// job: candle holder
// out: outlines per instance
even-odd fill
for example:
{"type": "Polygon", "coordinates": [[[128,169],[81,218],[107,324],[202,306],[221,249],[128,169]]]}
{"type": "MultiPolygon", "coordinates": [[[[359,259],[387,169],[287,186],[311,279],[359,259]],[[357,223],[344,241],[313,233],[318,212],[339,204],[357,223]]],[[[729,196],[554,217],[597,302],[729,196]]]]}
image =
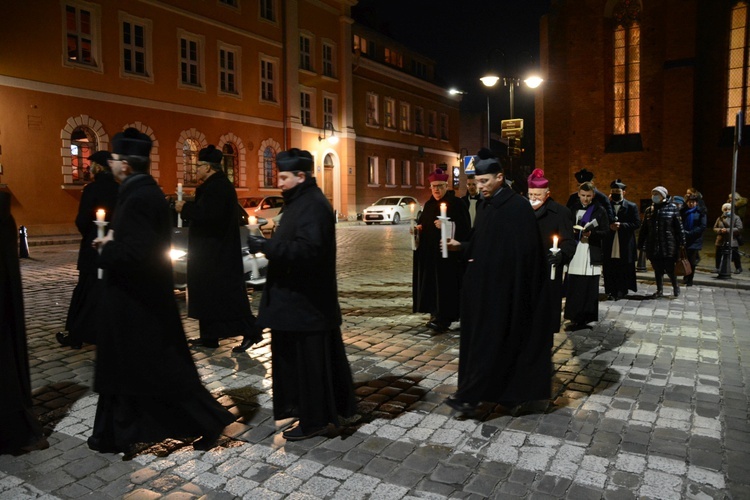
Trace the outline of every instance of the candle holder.
{"type": "MultiPolygon", "coordinates": [[[[105,229],[109,222],[102,220],[95,220],[94,222],[97,227],[97,237],[102,239],[105,235],[105,229]]],[[[100,268],[98,268],[98,279],[103,279],[103,270],[100,268]]],[[[101,245],[98,249],[99,254],[101,254],[102,248],[101,245]]]]}
{"type": "Polygon", "coordinates": [[[447,240],[448,238],[448,224],[447,224],[450,220],[450,218],[446,216],[440,216],[436,218],[441,221],[440,227],[441,235],[442,258],[448,258],[447,240]]]}
{"type": "MultiPolygon", "coordinates": [[[[552,263],[551,267],[550,276],[550,280],[554,281],[556,278],[556,265],[552,263]]],[[[550,252],[554,255],[556,255],[559,251],[560,253],[560,249],[556,247],[552,247],[551,249],[550,247],[550,252]]]]}

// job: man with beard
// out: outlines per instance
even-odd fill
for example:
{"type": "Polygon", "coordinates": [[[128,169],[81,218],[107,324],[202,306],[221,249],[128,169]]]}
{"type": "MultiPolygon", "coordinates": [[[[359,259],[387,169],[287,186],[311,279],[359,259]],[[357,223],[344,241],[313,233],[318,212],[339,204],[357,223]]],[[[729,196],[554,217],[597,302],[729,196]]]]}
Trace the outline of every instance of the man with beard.
{"type": "Polygon", "coordinates": [[[441,222],[439,218],[442,205],[453,229],[453,237],[459,240],[467,239],[471,226],[468,209],[462,200],[456,197],[453,191],[448,191],[448,175],[439,168],[428,176],[432,196],[426,203],[414,229],[419,232],[419,245],[414,252],[413,263],[413,312],[429,313],[431,317],[426,326],[437,333],[447,332],[452,322],[459,320],[459,294],[461,286],[462,263],[458,254],[449,254],[448,258],[443,258],[440,247],[441,235],[441,222]]]}
{"type": "Polygon", "coordinates": [[[101,305],[105,320],[97,338],[97,353],[94,388],[99,394],[93,430],[87,444],[93,451],[133,454],[141,443],[159,442],[167,438],[201,437],[192,444],[197,449],[208,449],[214,445],[224,427],[234,420],[234,416],[221,406],[203,386],[189,350],[174,294],[171,262],[169,256],[172,228],[168,205],[162,191],[148,173],[151,139],[133,127],[112,137],[113,152],[110,164],[114,176],[120,183],[120,190],[110,229],[106,236],[93,240],[101,251],[97,265],[105,271],[101,305]]]}
{"type": "Polygon", "coordinates": [[[475,415],[480,402],[495,402],[512,409],[522,402],[549,399],[551,384],[551,341],[547,287],[549,280],[546,260],[547,246],[543,245],[534,212],[528,201],[504,185],[503,167],[495,157],[476,161],[476,176],[483,200],[478,212],[474,229],[468,242],[448,240],[449,251],[461,251],[466,263],[465,282],[473,284],[461,291],[461,330],[457,392],[445,402],[462,415],[475,415]]]}
{"type": "Polygon", "coordinates": [[[550,196],[549,181],[544,176],[544,171],[540,169],[535,169],[528,178],[528,196],[540,230],[543,246],[551,248],[554,244],[554,238],[557,237],[558,252],[549,251],[547,255],[548,266],[547,271],[550,278],[549,289],[550,311],[550,329],[552,333],[558,332],[561,325],[562,299],[563,268],[572,258],[575,252],[576,243],[573,230],[572,217],[568,209],[553,200],[550,196]]]}
{"type": "Polygon", "coordinates": [[[244,340],[239,347],[242,352],[261,339],[261,335],[255,328],[255,319],[251,311],[244,278],[239,227],[239,208],[235,188],[224,173],[221,162],[223,156],[221,151],[210,145],[198,152],[197,178],[201,183],[196,190],[195,202],[177,200],[175,208],[189,224],[188,261],[188,316],[199,320],[200,337],[191,341],[194,346],[217,348],[219,339],[242,334],[244,340]]]}
{"type": "Polygon", "coordinates": [[[641,222],[638,208],[636,204],[625,199],[626,186],[619,178],[610,184],[611,191],[610,199],[615,217],[610,223],[609,231],[603,243],[603,256],[604,260],[603,273],[605,291],[608,300],[618,300],[627,296],[628,290],[637,291],[636,274],[635,268],[637,260],[637,248],[635,232],[640,226],[641,222]]]}
{"type": "Polygon", "coordinates": [[[260,304],[257,322],[260,327],[271,329],[273,408],[275,420],[298,418],[296,424],[282,433],[287,441],[303,440],[326,433],[329,424],[338,425],[338,416],[348,417],[354,414],[355,406],[352,376],[346,355],[341,333],[342,318],[337,293],[335,220],[332,207],[312,176],[313,160],[310,152],[294,148],[277,154],[278,183],[284,199],[284,210],[271,240],[253,234],[247,239],[250,252],[263,252],[269,260],[267,279],[260,304]]]}

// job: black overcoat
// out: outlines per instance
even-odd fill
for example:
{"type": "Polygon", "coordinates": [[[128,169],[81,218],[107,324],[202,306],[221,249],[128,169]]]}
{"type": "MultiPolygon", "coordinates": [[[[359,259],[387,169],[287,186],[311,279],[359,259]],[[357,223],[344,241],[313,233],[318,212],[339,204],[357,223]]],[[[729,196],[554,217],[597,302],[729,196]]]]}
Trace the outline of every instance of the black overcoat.
{"type": "Polygon", "coordinates": [[[188,308],[189,317],[202,320],[219,320],[228,322],[252,317],[244,278],[239,227],[239,208],[235,189],[224,173],[216,172],[204,181],[195,191],[195,201],[185,203],[181,214],[189,223],[188,260],[187,266],[188,308]]]}
{"type": "Polygon", "coordinates": [[[646,209],[638,241],[638,246],[646,251],[649,260],[660,259],[677,259],[680,246],[685,246],[685,237],[681,219],[677,207],[670,199],[658,204],[653,204],[646,209]]]}
{"type": "MultiPolygon", "coordinates": [[[[549,287],[549,304],[550,329],[553,334],[559,331],[561,324],[564,266],[572,259],[575,252],[577,243],[575,239],[571,214],[568,209],[550,198],[539,208],[534,212],[539,226],[543,247],[547,249],[547,254],[553,245],[553,236],[558,236],[558,247],[562,255],[562,263],[556,266],[554,280],[550,280],[549,287]]],[[[547,276],[551,277],[551,264],[546,264],[547,276]]]]}
{"type": "Polygon", "coordinates": [[[167,202],[162,191],[150,175],[137,174],[129,176],[121,187],[111,226],[115,239],[105,245],[99,259],[99,266],[105,270],[102,302],[106,320],[97,337],[97,357],[94,389],[101,394],[152,396],[190,393],[203,388],[190,353],[174,295],[172,269],[169,254],[171,243],[171,222],[167,202]]]}
{"type": "Polygon", "coordinates": [[[442,199],[438,200],[431,196],[424,206],[417,223],[421,225],[418,248],[414,251],[413,266],[413,312],[418,312],[435,314],[441,321],[458,321],[460,314],[460,293],[463,268],[460,254],[451,251],[444,260],[440,246],[441,230],[435,227],[435,222],[440,214],[440,204],[445,203],[447,214],[454,226],[453,238],[458,241],[466,241],[472,228],[467,205],[450,190],[442,199]]]}
{"type": "Polygon", "coordinates": [[[259,309],[257,324],[263,328],[285,331],[317,331],[338,330],[342,321],[337,289],[335,221],[331,204],[316,184],[315,178],[311,177],[295,188],[283,193],[285,204],[282,216],[270,240],[266,242],[264,251],[269,261],[266,282],[259,309]]]}
{"type": "MultiPolygon", "coordinates": [[[[602,245],[604,256],[605,265],[611,258],[611,254],[615,236],[619,238],[620,259],[629,263],[635,263],[637,260],[637,250],[636,233],[641,225],[640,213],[636,204],[630,201],[623,199],[620,207],[615,216],[614,222],[619,222],[620,224],[618,231],[609,231],[602,245]]],[[[617,204],[613,204],[613,210],[615,205],[617,204]]]]}
{"type": "Polygon", "coordinates": [[[97,272],[96,262],[98,257],[97,252],[92,246],[92,242],[97,236],[96,213],[97,209],[105,209],[105,221],[111,222],[118,195],[119,185],[109,171],[103,171],[96,174],[93,182],[86,185],[83,189],[75,222],[77,228],[82,237],[77,264],[78,270],[84,273],[93,273],[97,272]]]}
{"type": "Polygon", "coordinates": [[[457,398],[468,402],[489,401],[505,403],[549,398],[551,382],[551,355],[552,335],[549,331],[547,287],[548,277],[545,256],[546,252],[533,211],[528,201],[508,188],[504,188],[496,195],[483,203],[478,211],[470,241],[462,246],[466,262],[465,283],[471,283],[471,287],[463,287],[461,295],[461,331],[457,398]]]}

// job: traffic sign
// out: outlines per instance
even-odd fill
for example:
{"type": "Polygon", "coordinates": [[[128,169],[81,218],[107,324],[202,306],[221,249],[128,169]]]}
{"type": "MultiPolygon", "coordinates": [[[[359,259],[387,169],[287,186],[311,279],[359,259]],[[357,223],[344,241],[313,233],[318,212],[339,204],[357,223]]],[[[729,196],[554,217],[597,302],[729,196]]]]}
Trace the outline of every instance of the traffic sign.
{"type": "Polygon", "coordinates": [[[508,119],[506,120],[501,120],[501,130],[510,129],[523,129],[523,119],[508,119]]]}
{"type": "Polygon", "coordinates": [[[501,131],[501,138],[508,138],[506,139],[515,138],[519,138],[523,137],[523,128],[503,128],[501,131]]]}
{"type": "Polygon", "coordinates": [[[465,174],[470,175],[474,175],[475,173],[474,160],[475,162],[475,156],[464,156],[463,159],[464,170],[465,174]]]}

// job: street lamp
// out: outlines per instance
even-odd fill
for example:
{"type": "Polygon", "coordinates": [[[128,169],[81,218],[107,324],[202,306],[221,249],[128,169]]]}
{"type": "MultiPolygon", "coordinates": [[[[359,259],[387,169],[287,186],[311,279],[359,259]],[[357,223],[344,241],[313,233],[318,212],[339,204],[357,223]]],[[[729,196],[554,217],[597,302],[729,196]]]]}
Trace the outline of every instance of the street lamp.
{"type": "Polygon", "coordinates": [[[327,140],[327,141],[331,146],[338,144],[339,138],[335,135],[336,131],[331,121],[326,121],[322,129],[321,128],[322,135],[317,136],[319,141],[323,141],[327,140]],[[326,130],[330,130],[331,134],[330,137],[326,137],[326,130]]]}

